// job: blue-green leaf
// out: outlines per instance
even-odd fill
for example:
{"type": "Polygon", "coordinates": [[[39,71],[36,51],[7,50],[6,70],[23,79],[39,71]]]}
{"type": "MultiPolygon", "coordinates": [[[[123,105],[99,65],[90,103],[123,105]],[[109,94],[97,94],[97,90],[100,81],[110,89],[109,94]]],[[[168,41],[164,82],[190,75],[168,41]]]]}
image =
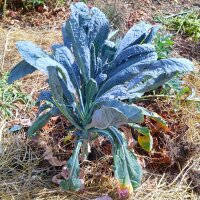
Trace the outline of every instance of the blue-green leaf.
{"type": "Polygon", "coordinates": [[[78,191],[84,188],[83,182],[84,181],[79,178],[80,165],[79,167],[79,154],[82,143],[82,142],[80,139],[76,144],[75,148],[72,155],[69,160],[68,160],[66,165],[68,173],[69,173],[68,177],[64,180],[61,181],[60,186],[63,190],[72,191],[78,191]]]}
{"type": "Polygon", "coordinates": [[[140,123],[144,120],[142,112],[137,106],[133,105],[128,105],[125,103],[115,100],[110,100],[110,99],[107,101],[101,101],[97,102],[97,105],[102,107],[101,108],[97,110],[95,110],[92,116],[92,122],[86,127],[89,128],[95,127],[98,128],[105,129],[109,127],[110,126],[115,126],[117,127],[123,124],[130,123],[140,123]]]}
{"type": "Polygon", "coordinates": [[[142,94],[146,92],[157,88],[162,85],[169,80],[178,73],[184,73],[189,72],[193,70],[193,64],[189,60],[181,58],[179,59],[173,58],[169,58],[171,59],[167,59],[159,60],[149,65],[149,67],[131,81],[128,86],[130,94],[131,93],[140,93],[142,94]]]}
{"type": "Polygon", "coordinates": [[[53,108],[53,109],[46,113],[39,116],[36,120],[31,126],[29,129],[27,135],[28,133],[28,137],[34,137],[36,133],[44,127],[52,116],[54,116],[55,112],[55,109],[57,108],[53,108]]]}
{"type": "Polygon", "coordinates": [[[64,67],[59,63],[55,60],[54,60],[45,52],[39,47],[31,42],[23,41],[19,41],[21,42],[17,42],[17,47],[20,53],[26,62],[45,74],[48,75],[48,72],[47,67],[57,67],[61,69],[64,74],[65,75],[68,87],[68,90],[74,94],[75,96],[75,89],[70,79],[70,77],[68,73],[64,67]]]}
{"type": "Polygon", "coordinates": [[[89,106],[93,101],[95,96],[98,91],[98,88],[97,83],[94,79],[90,79],[87,84],[86,87],[87,94],[86,99],[86,100],[89,106]]]}
{"type": "Polygon", "coordinates": [[[109,127],[110,126],[117,126],[117,127],[123,124],[126,124],[128,121],[127,117],[119,110],[116,108],[112,107],[108,107],[102,106],[102,107],[94,112],[92,117],[92,121],[91,123],[87,125],[87,129],[92,128],[96,128],[105,129],[109,127]]]}
{"type": "Polygon", "coordinates": [[[155,47],[149,44],[144,44],[142,45],[135,45],[124,50],[114,59],[111,65],[107,71],[107,72],[111,78],[113,76],[116,74],[121,71],[124,71],[132,66],[134,66],[137,64],[149,64],[157,60],[157,54],[155,51],[155,47]]]}
{"type": "Polygon", "coordinates": [[[21,78],[22,78],[27,75],[32,73],[37,69],[25,61],[23,60],[17,64],[11,71],[8,78],[8,84],[12,84],[15,81],[21,78]]]}
{"type": "Polygon", "coordinates": [[[76,89],[77,90],[81,89],[80,88],[80,74],[79,69],[75,62],[75,59],[71,51],[65,46],[60,45],[55,48],[54,49],[54,56],[55,60],[64,66],[68,73],[70,77],[71,81],[76,89]]]}
{"type": "Polygon", "coordinates": [[[109,129],[112,134],[115,135],[117,141],[115,145],[115,149],[113,153],[113,155],[115,166],[114,170],[115,176],[118,182],[118,191],[121,199],[122,198],[127,198],[133,193],[133,189],[137,188],[140,184],[142,177],[142,169],[139,163],[138,162],[136,157],[132,151],[128,149],[127,143],[125,139],[120,131],[113,127],[109,129]]]}
{"type": "Polygon", "coordinates": [[[139,123],[143,122],[144,118],[143,117],[142,111],[135,105],[127,105],[127,104],[120,101],[110,99],[110,100],[105,101],[101,101],[97,102],[99,106],[104,106],[114,108],[120,111],[125,116],[126,116],[128,124],[129,123],[139,123]]]}
{"type": "Polygon", "coordinates": [[[94,7],[90,10],[92,16],[93,22],[93,28],[91,32],[91,36],[90,37],[94,38],[94,42],[96,49],[97,52],[99,52],[106,39],[108,38],[109,30],[109,23],[104,13],[99,10],[98,8],[94,7]]]}
{"type": "Polygon", "coordinates": [[[64,93],[61,85],[59,80],[58,73],[57,69],[53,67],[48,67],[49,75],[49,83],[52,93],[53,98],[56,105],[64,116],[75,126],[81,130],[83,128],[81,128],[77,118],[75,114],[66,106],[64,101],[63,96],[64,93]]]}
{"type": "Polygon", "coordinates": [[[145,22],[139,22],[139,23],[135,25],[130,29],[129,30],[121,41],[119,47],[117,51],[116,56],[123,50],[132,45],[140,44],[145,38],[148,33],[148,31],[152,26],[148,24],[145,22]]]}
{"type": "Polygon", "coordinates": [[[89,42],[86,34],[83,28],[79,26],[79,25],[76,19],[72,15],[66,23],[65,26],[66,32],[68,33],[70,41],[71,41],[76,60],[77,63],[80,68],[81,71],[85,82],[86,82],[89,80],[90,76],[90,55],[89,42]]]}

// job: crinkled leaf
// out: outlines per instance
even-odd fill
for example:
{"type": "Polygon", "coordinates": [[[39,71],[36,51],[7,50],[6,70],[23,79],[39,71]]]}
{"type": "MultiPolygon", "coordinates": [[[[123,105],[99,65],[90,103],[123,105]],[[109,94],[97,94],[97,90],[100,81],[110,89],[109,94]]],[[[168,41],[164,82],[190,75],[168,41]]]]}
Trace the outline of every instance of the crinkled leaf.
{"type": "Polygon", "coordinates": [[[66,32],[68,33],[70,41],[71,41],[73,49],[73,52],[75,56],[76,60],[77,63],[80,68],[81,71],[85,82],[86,82],[89,80],[90,76],[90,55],[89,42],[86,34],[83,28],[79,26],[79,25],[76,19],[75,19],[72,14],[65,25],[66,32]]]}
{"type": "Polygon", "coordinates": [[[109,67],[109,71],[111,71],[110,76],[124,69],[127,64],[123,62],[125,62],[130,61],[127,63],[135,64],[139,62],[140,63],[142,63],[143,60],[145,64],[147,62],[147,58],[152,54],[149,53],[153,53],[157,60],[157,55],[155,51],[155,47],[153,45],[149,44],[137,44],[139,45],[134,45],[121,51],[119,55],[115,57],[110,68],[109,67]],[[113,71],[114,69],[114,73],[113,71]]]}
{"type": "Polygon", "coordinates": [[[129,30],[121,41],[119,47],[117,51],[116,56],[123,50],[128,47],[132,45],[139,44],[143,41],[148,33],[148,31],[152,26],[148,24],[145,22],[139,22],[139,23],[135,25],[130,29],[129,30]]]}
{"type": "Polygon", "coordinates": [[[47,67],[57,67],[62,70],[66,78],[69,92],[70,90],[75,96],[75,90],[73,85],[71,81],[68,73],[64,67],[59,63],[55,60],[54,60],[45,52],[39,47],[31,42],[23,41],[19,41],[21,42],[17,42],[17,47],[20,53],[26,62],[45,74],[48,75],[48,72],[47,67]]]}
{"type": "Polygon", "coordinates": [[[93,22],[93,29],[92,29],[90,38],[94,38],[94,42],[96,49],[97,52],[99,52],[106,39],[108,38],[109,30],[109,22],[106,17],[104,13],[99,10],[98,8],[94,7],[90,10],[92,16],[93,22]]]}
{"type": "Polygon", "coordinates": [[[92,44],[90,49],[91,57],[91,76],[92,78],[96,77],[97,71],[97,60],[96,55],[95,48],[94,44],[92,44]]]}
{"type": "Polygon", "coordinates": [[[109,23],[104,13],[101,12],[98,8],[94,7],[93,6],[90,10],[87,5],[82,2],[78,2],[78,3],[71,5],[71,15],[77,22],[79,26],[83,29],[87,36],[88,44],[90,47],[92,43],[94,43],[97,55],[101,47],[106,39],[107,39],[109,32],[109,23]]]}
{"type": "Polygon", "coordinates": [[[123,63],[122,63],[118,66],[117,66],[116,70],[111,71],[109,75],[109,78],[102,87],[100,91],[99,92],[99,96],[101,95],[113,87],[117,85],[123,84],[130,81],[136,76],[146,69],[147,67],[148,69],[149,64],[157,60],[157,54],[154,52],[150,53],[146,53],[143,55],[139,56],[139,59],[137,56],[132,58],[136,61],[131,60],[131,57],[123,63]]]}
{"type": "Polygon", "coordinates": [[[27,75],[32,73],[37,69],[25,61],[23,60],[17,64],[11,71],[9,75],[8,82],[8,84],[12,84],[15,81],[21,78],[22,78],[27,75]]]}
{"type": "Polygon", "coordinates": [[[86,87],[87,94],[86,99],[89,106],[93,101],[94,99],[94,97],[98,91],[98,88],[97,83],[94,79],[90,79],[87,84],[86,87]]]}
{"type": "Polygon", "coordinates": [[[73,84],[78,91],[80,87],[80,74],[79,69],[75,62],[75,59],[71,51],[65,46],[60,45],[55,48],[54,49],[54,57],[56,61],[57,61],[65,67],[68,73],[73,84]]]}
{"type": "Polygon", "coordinates": [[[159,60],[156,62],[149,65],[149,67],[136,77],[132,80],[132,83],[128,85],[129,91],[131,93],[140,93],[142,94],[146,92],[157,88],[162,85],[166,82],[170,80],[177,73],[185,73],[193,70],[193,63],[186,59],[182,59],[170,58],[171,59],[167,59],[159,60]]]}

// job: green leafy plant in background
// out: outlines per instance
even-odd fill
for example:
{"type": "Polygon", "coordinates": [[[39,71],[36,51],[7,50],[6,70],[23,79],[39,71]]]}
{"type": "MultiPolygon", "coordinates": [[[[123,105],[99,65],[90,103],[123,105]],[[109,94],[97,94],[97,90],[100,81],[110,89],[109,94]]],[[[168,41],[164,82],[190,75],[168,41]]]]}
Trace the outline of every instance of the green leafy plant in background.
{"type": "Polygon", "coordinates": [[[174,36],[165,34],[163,33],[157,33],[155,37],[154,42],[155,48],[158,55],[158,59],[161,59],[168,58],[174,44],[174,41],[173,40],[174,36]]]}
{"type": "Polygon", "coordinates": [[[185,34],[190,37],[191,37],[193,41],[198,42],[200,41],[200,15],[198,11],[189,11],[191,12],[186,12],[178,14],[179,15],[174,15],[166,17],[163,17],[159,18],[159,21],[166,25],[168,29],[176,31],[181,34],[185,34]]]}
{"type": "MultiPolygon", "coordinates": [[[[160,97],[162,97],[162,95],[168,97],[173,97],[174,99],[175,105],[179,105],[182,100],[188,101],[192,101],[197,103],[198,106],[199,104],[199,98],[195,98],[194,96],[195,96],[192,88],[188,87],[187,85],[180,75],[176,75],[178,76],[175,76],[170,80],[164,84],[163,85],[161,90],[159,90],[159,93],[160,97]]],[[[154,39],[154,43],[156,51],[158,55],[158,59],[162,59],[167,58],[169,57],[171,52],[172,52],[172,48],[174,44],[173,38],[175,38],[175,36],[167,34],[163,32],[158,32],[155,37],[154,39]]],[[[154,91],[154,93],[155,95],[158,91],[154,91]]]]}
{"type": "Polygon", "coordinates": [[[23,1],[23,6],[28,9],[29,8],[34,8],[39,5],[40,5],[44,6],[45,4],[45,0],[23,0],[22,3],[23,1]]]}
{"type": "Polygon", "coordinates": [[[114,173],[117,180],[120,197],[126,197],[133,193],[133,189],[139,186],[142,176],[142,170],[133,151],[128,148],[128,142],[124,133],[118,129],[122,125],[128,124],[139,132],[138,142],[146,151],[150,151],[152,147],[152,138],[148,129],[139,125],[143,122],[145,116],[152,118],[166,127],[166,122],[157,114],[134,104],[129,105],[123,101],[130,98],[135,99],[141,98],[144,93],[152,90],[162,85],[178,73],[185,73],[193,70],[193,65],[189,60],[172,58],[159,60],[155,48],[152,43],[155,34],[157,33],[158,27],[142,22],[135,25],[129,30],[121,40],[115,43],[111,40],[116,32],[110,32],[109,27],[109,22],[104,14],[96,7],[89,8],[81,2],[71,5],[71,14],[68,20],[62,26],[63,44],[56,44],[52,46],[52,54],[50,55],[31,42],[21,41],[17,42],[17,48],[24,59],[13,68],[7,81],[11,83],[37,70],[39,70],[47,75],[50,90],[41,92],[37,102],[40,112],[39,116],[30,128],[28,132],[28,137],[34,137],[37,133],[48,121],[53,116],[61,114],[66,117],[75,129],[73,133],[76,138],[75,148],[62,173],[64,179],[56,181],[63,189],[67,190],[78,191],[84,187],[83,181],[79,176],[79,153],[81,152],[81,160],[87,159],[92,141],[99,136],[103,136],[107,137],[112,145],[112,152],[114,160],[114,173]]]}
{"type": "Polygon", "coordinates": [[[2,120],[13,116],[14,111],[15,111],[18,109],[16,103],[20,103],[25,104],[29,106],[31,106],[31,101],[32,103],[30,96],[21,92],[19,86],[10,85],[9,86],[7,82],[8,74],[9,73],[5,73],[1,75],[0,80],[0,119],[2,120]]]}
{"type": "MultiPolygon", "coordinates": [[[[159,32],[155,35],[154,42],[155,47],[158,57],[158,59],[163,59],[168,58],[174,44],[174,41],[172,40],[174,37],[174,36],[166,34],[163,32],[159,32]]],[[[162,89],[159,93],[159,94],[169,96],[174,95],[181,96],[178,94],[182,94],[184,90],[185,91],[189,92],[190,90],[189,88],[184,86],[184,81],[180,79],[182,78],[179,76],[174,76],[173,78],[164,84],[163,83],[162,89]]],[[[155,92],[156,94],[156,91],[155,92]]]]}

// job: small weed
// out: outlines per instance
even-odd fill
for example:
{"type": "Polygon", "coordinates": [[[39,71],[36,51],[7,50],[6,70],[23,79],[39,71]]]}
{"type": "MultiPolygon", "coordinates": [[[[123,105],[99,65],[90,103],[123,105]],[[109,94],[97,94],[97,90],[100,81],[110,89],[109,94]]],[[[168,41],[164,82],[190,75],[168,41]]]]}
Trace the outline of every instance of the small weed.
{"type": "Polygon", "coordinates": [[[154,40],[156,51],[158,55],[158,59],[162,59],[167,58],[172,50],[173,44],[174,46],[174,42],[173,40],[174,36],[170,35],[166,35],[163,33],[158,33],[155,38],[154,40]]]}
{"type": "Polygon", "coordinates": [[[0,78],[0,119],[5,119],[8,117],[12,117],[13,115],[16,111],[18,109],[19,103],[26,104],[27,106],[31,106],[32,105],[31,102],[32,102],[30,96],[28,96],[20,91],[20,89],[18,85],[8,85],[7,83],[8,73],[4,73],[0,78]]]}
{"type": "Polygon", "coordinates": [[[23,0],[22,3],[23,1],[23,6],[27,9],[34,8],[39,5],[43,5],[41,6],[45,5],[45,1],[43,0],[23,0]]]}

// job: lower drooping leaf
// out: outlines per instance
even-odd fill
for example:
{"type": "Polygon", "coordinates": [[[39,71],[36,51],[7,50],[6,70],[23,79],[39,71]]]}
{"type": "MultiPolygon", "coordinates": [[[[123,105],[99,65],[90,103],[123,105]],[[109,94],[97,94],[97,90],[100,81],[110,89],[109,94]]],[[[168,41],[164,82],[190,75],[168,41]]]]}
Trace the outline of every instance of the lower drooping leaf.
{"type": "Polygon", "coordinates": [[[22,61],[15,66],[11,71],[8,79],[8,84],[11,84],[15,81],[19,79],[24,77],[25,76],[34,72],[35,70],[36,72],[36,68],[31,65],[25,61],[24,60],[22,61]]]}
{"type": "Polygon", "coordinates": [[[97,104],[102,106],[111,107],[116,109],[120,111],[128,119],[128,123],[139,123],[143,122],[144,118],[144,117],[140,108],[137,106],[133,104],[131,105],[127,105],[126,103],[119,101],[111,99],[107,99],[109,100],[102,100],[98,101],[97,99],[97,104]]]}
{"type": "Polygon", "coordinates": [[[146,151],[148,152],[152,150],[153,146],[153,139],[151,135],[148,136],[144,135],[139,135],[138,138],[138,142],[141,147],[146,151]]]}
{"type": "Polygon", "coordinates": [[[118,182],[118,186],[119,194],[120,198],[125,198],[133,193],[133,189],[137,188],[139,186],[142,176],[142,169],[139,163],[138,162],[136,157],[132,151],[128,149],[126,140],[125,139],[122,135],[122,133],[117,129],[111,126],[110,130],[116,137],[118,141],[116,142],[113,154],[114,161],[115,165],[115,169],[114,170],[115,176],[118,182]]]}
{"type": "Polygon", "coordinates": [[[138,142],[141,147],[146,151],[148,152],[152,150],[153,146],[153,139],[151,135],[150,136],[150,131],[147,127],[143,127],[137,124],[130,123],[129,125],[139,132],[139,133],[143,135],[139,135],[138,138],[138,142]]]}
{"type": "Polygon", "coordinates": [[[137,124],[131,123],[128,124],[140,133],[146,136],[149,136],[150,135],[150,131],[147,127],[143,127],[137,124]]]}
{"type": "Polygon", "coordinates": [[[94,127],[102,129],[105,129],[109,127],[110,126],[119,126],[128,122],[128,118],[119,110],[117,108],[111,107],[102,106],[100,109],[96,110],[95,111],[92,117],[92,121],[87,127],[88,129],[94,127]]]}
{"type": "Polygon", "coordinates": [[[156,121],[162,125],[163,127],[167,127],[167,124],[165,120],[160,116],[156,113],[148,110],[148,109],[138,106],[141,110],[143,115],[147,116],[156,121]]]}
{"type": "Polygon", "coordinates": [[[79,159],[78,157],[79,153],[82,143],[82,142],[80,139],[77,143],[72,155],[68,161],[67,162],[66,166],[69,173],[67,178],[66,179],[61,181],[60,185],[63,190],[74,191],[78,191],[84,188],[83,181],[83,180],[79,178],[79,174],[80,168],[79,163],[79,159]]]}
{"type": "Polygon", "coordinates": [[[28,136],[30,137],[34,137],[36,132],[38,131],[46,125],[46,124],[53,115],[51,111],[48,112],[44,114],[39,116],[29,129],[28,132],[28,136]]]}

